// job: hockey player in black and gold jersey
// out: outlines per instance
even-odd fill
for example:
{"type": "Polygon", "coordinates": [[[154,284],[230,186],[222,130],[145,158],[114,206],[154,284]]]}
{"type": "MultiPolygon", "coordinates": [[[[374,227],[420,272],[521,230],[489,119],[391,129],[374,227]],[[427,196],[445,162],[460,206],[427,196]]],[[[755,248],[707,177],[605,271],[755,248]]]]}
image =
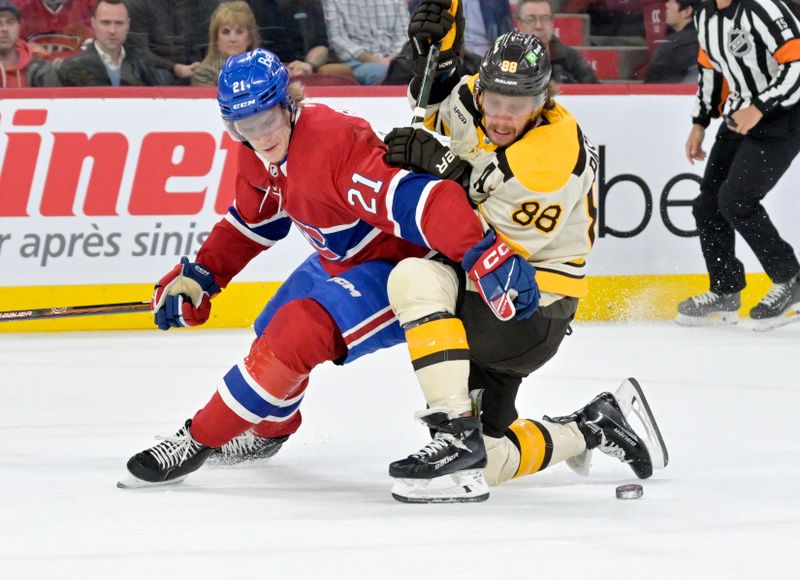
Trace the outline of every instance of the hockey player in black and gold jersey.
{"type": "MultiPolygon", "coordinates": [[[[615,394],[605,393],[571,416],[536,421],[518,418],[515,401],[521,381],[554,356],[575,314],[579,298],[586,296],[585,261],[594,243],[596,220],[595,185],[597,154],[572,115],[554,100],[547,49],[537,38],[516,32],[500,36],[484,57],[478,75],[458,78],[460,10],[448,0],[424,0],[412,17],[409,33],[420,63],[431,42],[442,42],[438,68],[425,118],[425,128],[450,138],[449,149],[422,127],[396,129],[386,136],[388,162],[461,182],[490,234],[499,238],[533,264],[541,296],[533,316],[504,321],[482,303],[473,281],[464,277],[463,266],[443,260],[406,259],[395,268],[389,279],[389,299],[404,328],[414,368],[429,407],[418,415],[434,432],[434,440],[414,455],[390,465],[396,499],[412,502],[473,501],[487,497],[485,482],[492,485],[538,471],[565,459],[577,470],[586,465],[587,451],[596,447],[630,465],[638,477],[647,477],[667,464],[667,451],[643,394],[636,380],[625,380],[615,394]],[[487,460],[469,428],[475,419],[469,392],[482,393],[479,414],[487,460]],[[625,418],[633,412],[641,419],[646,431],[638,435],[625,418]],[[476,475],[485,462],[484,480],[476,475]]],[[[408,89],[414,106],[422,80],[418,74],[408,89]]]]}

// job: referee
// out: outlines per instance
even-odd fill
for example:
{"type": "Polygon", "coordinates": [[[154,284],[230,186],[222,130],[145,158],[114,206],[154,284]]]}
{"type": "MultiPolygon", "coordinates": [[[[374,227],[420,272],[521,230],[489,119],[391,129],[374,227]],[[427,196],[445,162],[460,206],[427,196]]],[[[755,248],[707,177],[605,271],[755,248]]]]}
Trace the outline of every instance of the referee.
{"type": "Polygon", "coordinates": [[[735,256],[735,232],[739,233],[752,250],[773,283],[771,289],[749,313],[757,329],[766,330],[800,318],[791,314],[800,310],[800,265],[792,248],[778,233],[761,202],[789,167],[800,148],[800,23],[782,0],[706,0],[697,8],[695,20],[700,48],[698,60],[700,72],[691,130],[684,148],[690,164],[707,158],[702,144],[709,119],[723,115],[725,122],[719,129],[709,155],[698,197],[693,201],[693,211],[710,280],[710,290],[678,304],[678,323],[695,326],[736,322],[741,303],[740,293],[746,284],[744,266],[735,256]]]}

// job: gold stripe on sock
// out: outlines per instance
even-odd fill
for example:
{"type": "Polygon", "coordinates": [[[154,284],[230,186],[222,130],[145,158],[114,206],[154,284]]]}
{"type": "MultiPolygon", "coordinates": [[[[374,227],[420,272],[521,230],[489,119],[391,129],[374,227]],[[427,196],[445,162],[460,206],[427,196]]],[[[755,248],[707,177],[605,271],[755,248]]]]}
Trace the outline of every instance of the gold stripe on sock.
{"type": "MultiPolygon", "coordinates": [[[[447,351],[464,351],[469,349],[463,324],[458,318],[453,317],[434,320],[412,328],[406,331],[406,338],[412,362],[447,351]]],[[[461,359],[461,356],[456,356],[455,359],[461,359]]]]}
{"type": "Polygon", "coordinates": [[[535,473],[547,467],[552,451],[552,441],[545,428],[537,422],[527,419],[516,419],[509,428],[515,437],[520,451],[520,463],[514,478],[535,473]]]}

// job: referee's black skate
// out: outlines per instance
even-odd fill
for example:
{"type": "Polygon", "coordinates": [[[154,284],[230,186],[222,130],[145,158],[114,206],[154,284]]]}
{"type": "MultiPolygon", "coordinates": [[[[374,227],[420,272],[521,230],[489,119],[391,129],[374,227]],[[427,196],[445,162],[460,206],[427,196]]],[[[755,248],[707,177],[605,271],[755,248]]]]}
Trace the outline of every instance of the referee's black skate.
{"type": "Polygon", "coordinates": [[[675,320],[679,324],[685,326],[704,326],[734,324],[738,323],[738,311],[741,306],[741,299],[740,292],[725,294],[710,290],[704,293],[689,298],[679,303],[678,308],[678,314],[675,320]]]}
{"type": "Polygon", "coordinates": [[[215,466],[228,466],[250,461],[258,461],[273,457],[288,439],[289,435],[270,438],[257,436],[251,428],[213,452],[206,463],[215,466]]]}
{"type": "Polygon", "coordinates": [[[794,322],[800,321],[800,273],[784,283],[774,283],[765,297],[754,307],[750,311],[750,316],[754,323],[754,329],[758,331],[765,331],[794,322]]]}
{"type": "Polygon", "coordinates": [[[564,424],[575,421],[586,441],[587,453],[582,461],[587,461],[591,450],[596,449],[629,465],[637,477],[644,479],[649,478],[655,469],[663,469],[668,464],[668,452],[654,416],[637,380],[629,377],[620,386],[614,394],[606,392],[599,395],[582,409],[568,416],[544,419],[551,422],[564,424]],[[636,418],[643,428],[637,434],[628,418],[636,418]]]}
{"type": "Polygon", "coordinates": [[[174,435],[166,438],[158,444],[135,455],[128,461],[127,466],[130,477],[117,483],[117,487],[128,488],[149,487],[179,483],[189,474],[200,468],[216,449],[199,444],[193,439],[189,430],[191,419],[189,419],[181,429],[174,435]]]}
{"type": "Polygon", "coordinates": [[[433,440],[420,450],[407,458],[390,464],[389,473],[396,481],[392,490],[393,498],[406,503],[436,503],[477,502],[486,500],[490,493],[482,471],[487,463],[486,451],[482,436],[480,418],[476,416],[450,418],[446,411],[434,408],[418,414],[419,418],[435,432],[433,440]]]}

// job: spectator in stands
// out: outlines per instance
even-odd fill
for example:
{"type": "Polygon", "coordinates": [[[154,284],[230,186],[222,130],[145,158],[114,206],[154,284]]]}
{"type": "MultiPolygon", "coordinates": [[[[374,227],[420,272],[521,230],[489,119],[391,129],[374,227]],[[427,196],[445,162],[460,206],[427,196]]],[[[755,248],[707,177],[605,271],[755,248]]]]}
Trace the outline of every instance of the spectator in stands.
{"type": "Polygon", "coordinates": [[[517,9],[518,28],[520,32],[535,36],[547,45],[552,69],[552,79],[559,83],[597,83],[598,79],[593,69],[577,50],[562,43],[554,34],[554,26],[552,8],[549,0],[520,0],[517,9]]]}
{"type": "Polygon", "coordinates": [[[58,70],[58,76],[63,86],[116,86],[172,84],[173,78],[170,70],[160,67],[154,55],[126,41],[130,24],[127,8],[123,0],[97,0],[91,21],[95,39],[87,44],[83,53],[65,60],[58,70]]]}
{"type": "Polygon", "coordinates": [[[220,70],[228,57],[235,56],[254,49],[260,46],[261,40],[254,15],[248,3],[243,0],[222,2],[213,12],[209,28],[209,47],[205,57],[194,71],[191,77],[191,84],[197,86],[212,86],[216,87],[220,70]]]}
{"type": "Polygon", "coordinates": [[[338,58],[353,71],[356,78],[360,83],[369,85],[380,84],[386,76],[390,63],[400,51],[406,41],[406,33],[410,18],[406,0],[323,0],[324,15],[331,46],[338,58]]]}
{"type": "Polygon", "coordinates": [[[148,49],[162,59],[161,67],[170,68],[175,76],[187,81],[207,51],[208,45],[207,35],[209,28],[211,15],[222,0],[126,0],[131,20],[130,39],[144,49],[148,49]]]}
{"type": "Polygon", "coordinates": [[[262,46],[274,53],[284,62],[291,76],[313,74],[319,72],[327,74],[338,74],[353,77],[352,69],[342,64],[329,63],[329,56],[328,40],[321,0],[248,0],[259,24],[262,38],[262,46]]]}
{"type": "Polygon", "coordinates": [[[9,88],[55,86],[59,84],[55,69],[52,64],[43,60],[34,54],[28,43],[20,39],[21,16],[17,6],[10,0],[0,0],[0,87],[9,88]]]}
{"type": "Polygon", "coordinates": [[[693,20],[695,10],[700,0],[666,0],[665,23],[673,30],[663,40],[659,41],[651,58],[645,77],[645,83],[697,83],[697,60],[699,52],[699,44],[696,30],[693,20]]]}
{"type": "Polygon", "coordinates": [[[559,10],[566,13],[587,13],[590,17],[592,36],[625,36],[644,37],[645,33],[643,12],[642,7],[646,0],[566,0],[559,10]]]}
{"type": "Polygon", "coordinates": [[[21,34],[35,52],[44,59],[51,60],[57,68],[64,59],[79,53],[82,45],[93,36],[90,22],[93,10],[94,0],[16,0],[20,12],[24,15],[21,34]]]}
{"type": "MultiPolygon", "coordinates": [[[[461,0],[465,19],[464,43],[467,53],[478,55],[478,63],[482,57],[496,38],[503,34],[513,30],[513,18],[509,0],[461,0]]],[[[418,6],[420,0],[411,0],[409,4],[411,12],[418,6]]]]}

